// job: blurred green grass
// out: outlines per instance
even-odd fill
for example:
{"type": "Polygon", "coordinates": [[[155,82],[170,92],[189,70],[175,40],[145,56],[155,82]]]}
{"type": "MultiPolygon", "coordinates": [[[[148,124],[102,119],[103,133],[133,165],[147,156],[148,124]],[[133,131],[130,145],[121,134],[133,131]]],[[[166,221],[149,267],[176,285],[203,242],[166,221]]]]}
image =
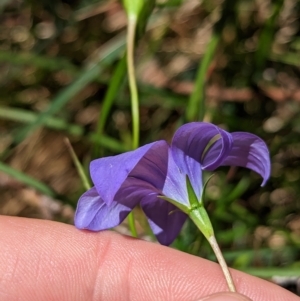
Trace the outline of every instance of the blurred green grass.
{"type": "MultiPolygon", "coordinates": [[[[170,1],[158,1],[146,30],[136,45],[137,76],[140,98],[141,144],[160,139],[170,140],[172,134],[181,123],[199,118],[215,123],[230,131],[247,131],[261,136],[270,148],[272,163],[272,176],[266,186],[261,189],[259,177],[247,170],[222,168],[218,171],[208,187],[206,203],[221,246],[230,265],[263,277],[278,275],[299,275],[300,253],[300,138],[300,69],[299,24],[300,6],[297,0],[257,1],[242,0],[234,1],[170,1]]],[[[52,136],[68,137],[86,170],[91,158],[116,154],[130,149],[132,143],[130,107],[130,95],[128,91],[124,56],[126,19],[122,6],[116,1],[53,1],[45,0],[39,3],[7,1],[1,8],[0,39],[0,157],[0,179],[6,174],[22,183],[19,190],[30,187],[61,202],[74,205],[84,188],[70,159],[58,160],[66,150],[63,143],[53,141],[52,136]],[[54,157],[54,150],[61,149],[59,157],[54,157]],[[51,170],[61,163],[63,168],[51,170]]],[[[174,243],[174,247],[197,255],[209,257],[212,251],[191,223],[187,223],[181,235],[174,243]]],[[[0,204],[0,212],[7,214],[18,214],[18,210],[3,210],[11,200],[3,198],[0,204]]],[[[0,184],[0,191],[10,191],[12,180],[5,179],[0,184]]],[[[54,219],[65,220],[62,215],[55,215],[54,219]]],[[[138,216],[141,226],[145,222],[138,216]]],[[[141,236],[148,232],[142,229],[141,236]]]]}

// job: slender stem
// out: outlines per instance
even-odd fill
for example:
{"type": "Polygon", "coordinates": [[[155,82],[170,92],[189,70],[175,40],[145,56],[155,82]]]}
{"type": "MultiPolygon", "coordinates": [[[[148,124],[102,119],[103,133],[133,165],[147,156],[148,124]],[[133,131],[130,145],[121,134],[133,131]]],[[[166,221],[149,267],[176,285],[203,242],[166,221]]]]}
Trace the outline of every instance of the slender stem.
{"type": "MultiPolygon", "coordinates": [[[[131,96],[132,123],[132,136],[133,134],[132,143],[132,149],[136,149],[139,145],[139,104],[137,87],[135,74],[134,61],[134,48],[136,27],[137,21],[137,17],[134,15],[129,15],[128,20],[127,46],[127,65],[128,73],[129,85],[131,96]]],[[[133,211],[128,216],[128,221],[131,232],[134,237],[137,237],[137,233],[134,220],[133,211]]]]}
{"type": "MultiPolygon", "coordinates": [[[[229,291],[236,292],[235,286],[228,268],[217,242],[214,234],[213,228],[208,215],[204,207],[202,206],[198,206],[191,210],[188,214],[189,216],[198,228],[208,240],[217,258],[222,270],[228,285],[229,291]]],[[[193,198],[189,192],[189,200],[193,206],[193,198]]],[[[189,185],[186,186],[190,192],[189,185]]],[[[188,180],[187,184],[190,182],[188,180]]]]}
{"type": "Polygon", "coordinates": [[[135,74],[134,61],[134,49],[135,35],[137,19],[134,15],[129,15],[128,23],[127,46],[127,66],[128,70],[129,86],[131,94],[131,99],[132,121],[132,127],[133,137],[132,148],[135,149],[139,146],[139,104],[137,87],[135,74]]]}
{"type": "Polygon", "coordinates": [[[91,188],[91,185],[85,172],[83,167],[80,162],[71,144],[68,138],[64,138],[66,139],[64,140],[70,154],[74,164],[76,168],[82,182],[85,189],[88,190],[91,188]]]}
{"type": "Polygon", "coordinates": [[[222,269],[224,275],[227,282],[228,287],[231,292],[236,292],[236,289],[231,275],[227,265],[222,254],[218,244],[214,235],[213,235],[209,237],[208,240],[213,250],[222,269]]]}
{"type": "Polygon", "coordinates": [[[215,237],[213,228],[209,217],[203,205],[203,197],[209,180],[204,184],[203,191],[200,202],[199,201],[193,189],[193,188],[191,183],[187,175],[186,181],[188,196],[190,207],[186,212],[198,228],[203,234],[206,238],[210,244],[215,254],[220,265],[224,275],[227,282],[228,287],[231,292],[236,292],[235,286],[227,265],[222,254],[215,237]]]}

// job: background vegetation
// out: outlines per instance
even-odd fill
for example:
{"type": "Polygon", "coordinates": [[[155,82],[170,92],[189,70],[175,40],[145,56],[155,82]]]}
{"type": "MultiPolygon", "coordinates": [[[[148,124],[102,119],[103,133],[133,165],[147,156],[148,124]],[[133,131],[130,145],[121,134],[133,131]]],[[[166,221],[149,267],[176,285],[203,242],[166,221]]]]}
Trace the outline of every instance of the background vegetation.
{"type": "MultiPolygon", "coordinates": [[[[187,121],[204,119],[231,131],[247,131],[258,135],[266,141],[270,149],[272,161],[272,176],[265,187],[260,187],[261,179],[255,174],[241,168],[221,168],[215,174],[207,190],[206,202],[217,236],[229,265],[256,275],[269,278],[276,276],[300,276],[300,270],[300,85],[300,3],[296,0],[183,0],[162,0],[157,2],[144,33],[140,32],[136,47],[136,66],[140,99],[141,145],[159,139],[170,140],[176,128],[187,121]]],[[[49,219],[72,223],[77,200],[84,189],[64,140],[68,138],[87,171],[90,159],[119,153],[130,149],[132,144],[130,99],[124,55],[127,20],[122,6],[118,1],[102,0],[47,0],[37,1],[7,0],[0,3],[0,213],[5,214],[49,219]]],[[[195,254],[211,258],[212,251],[191,223],[187,223],[173,247],[195,254]]],[[[142,214],[137,209],[136,213],[139,235],[146,239],[152,239],[142,214]]],[[[126,223],[116,229],[124,233],[128,232],[126,223]]]]}

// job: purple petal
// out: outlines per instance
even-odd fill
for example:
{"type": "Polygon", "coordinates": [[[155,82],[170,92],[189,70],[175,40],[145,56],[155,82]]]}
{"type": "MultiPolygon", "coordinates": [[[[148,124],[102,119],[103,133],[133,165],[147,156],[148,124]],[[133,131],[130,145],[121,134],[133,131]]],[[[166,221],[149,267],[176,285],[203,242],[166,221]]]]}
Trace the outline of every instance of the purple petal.
{"type": "Polygon", "coordinates": [[[180,164],[180,168],[183,169],[186,164],[185,157],[189,157],[200,163],[201,163],[203,169],[210,170],[217,168],[227,155],[231,148],[232,144],[232,140],[231,135],[227,132],[212,124],[203,122],[193,122],[181,126],[176,132],[173,139],[171,147],[175,161],[180,164]],[[215,140],[214,144],[211,142],[215,140]],[[177,150],[183,151],[181,153],[177,150]]]}
{"type": "Polygon", "coordinates": [[[119,190],[115,197],[115,201],[126,206],[128,205],[130,207],[134,206],[141,202],[143,198],[148,196],[150,195],[154,195],[156,196],[161,194],[161,191],[152,186],[153,185],[149,183],[139,179],[133,178],[135,177],[131,177],[127,179],[119,190]]]}
{"type": "Polygon", "coordinates": [[[91,162],[90,169],[91,178],[99,194],[107,205],[110,205],[113,201],[116,194],[126,179],[130,176],[132,171],[135,170],[134,175],[132,175],[151,182],[154,185],[158,187],[163,185],[167,169],[167,154],[168,146],[165,141],[158,141],[139,148],[134,151],[129,152],[115,156],[98,159],[91,162]]]}
{"type": "Polygon", "coordinates": [[[80,229],[88,229],[94,231],[98,231],[107,229],[112,228],[120,224],[126,217],[129,213],[136,205],[136,200],[132,200],[131,202],[126,202],[126,205],[114,201],[109,206],[102,200],[94,186],[82,195],[79,199],[75,215],[75,226],[80,229]]]}
{"type": "Polygon", "coordinates": [[[218,134],[214,137],[213,137],[211,141],[212,143],[204,153],[203,159],[202,161],[203,169],[212,171],[219,167],[220,165],[230,152],[232,148],[232,138],[231,134],[219,128],[216,128],[219,130],[219,134],[218,134]]]}
{"type": "Polygon", "coordinates": [[[147,217],[149,222],[150,227],[160,243],[164,245],[170,245],[178,235],[183,225],[187,218],[187,215],[182,212],[178,208],[166,201],[158,198],[154,195],[150,195],[142,199],[141,206],[147,217]]]}
{"type": "Polygon", "coordinates": [[[177,130],[174,136],[171,147],[173,157],[181,173],[188,175],[197,196],[201,196],[202,186],[201,169],[213,170],[218,167],[230,151],[232,143],[232,139],[230,134],[214,125],[202,122],[192,122],[194,123],[189,123],[182,126],[177,130]],[[216,141],[213,144],[212,141],[216,141]]]}
{"type": "Polygon", "coordinates": [[[194,189],[196,194],[200,199],[202,188],[202,183],[201,178],[202,172],[201,167],[199,163],[195,162],[195,160],[189,157],[185,158],[181,150],[178,150],[178,152],[181,152],[181,156],[187,163],[185,172],[181,171],[178,165],[174,160],[171,150],[169,150],[168,166],[168,170],[163,189],[162,190],[163,195],[180,203],[183,205],[189,206],[189,204],[186,182],[186,175],[187,173],[194,184],[194,189]]]}
{"type": "Polygon", "coordinates": [[[129,178],[135,178],[145,182],[153,186],[154,189],[161,190],[164,184],[168,169],[168,156],[169,146],[166,141],[158,141],[152,146],[129,174],[129,178]]]}
{"type": "Polygon", "coordinates": [[[250,133],[242,132],[235,132],[231,134],[233,138],[233,147],[227,158],[223,161],[221,165],[239,166],[248,168],[256,172],[261,175],[263,179],[262,186],[265,184],[269,177],[271,168],[269,151],[267,146],[265,142],[257,136],[250,133]]]}

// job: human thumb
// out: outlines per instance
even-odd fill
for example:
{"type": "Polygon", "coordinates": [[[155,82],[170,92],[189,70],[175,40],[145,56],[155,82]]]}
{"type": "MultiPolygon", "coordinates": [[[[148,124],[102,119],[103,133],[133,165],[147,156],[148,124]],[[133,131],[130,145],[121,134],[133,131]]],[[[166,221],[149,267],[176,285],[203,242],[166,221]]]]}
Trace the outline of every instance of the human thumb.
{"type": "Polygon", "coordinates": [[[196,301],[250,301],[252,300],[243,295],[241,295],[237,293],[225,292],[220,292],[222,293],[218,293],[210,295],[196,301]]]}

